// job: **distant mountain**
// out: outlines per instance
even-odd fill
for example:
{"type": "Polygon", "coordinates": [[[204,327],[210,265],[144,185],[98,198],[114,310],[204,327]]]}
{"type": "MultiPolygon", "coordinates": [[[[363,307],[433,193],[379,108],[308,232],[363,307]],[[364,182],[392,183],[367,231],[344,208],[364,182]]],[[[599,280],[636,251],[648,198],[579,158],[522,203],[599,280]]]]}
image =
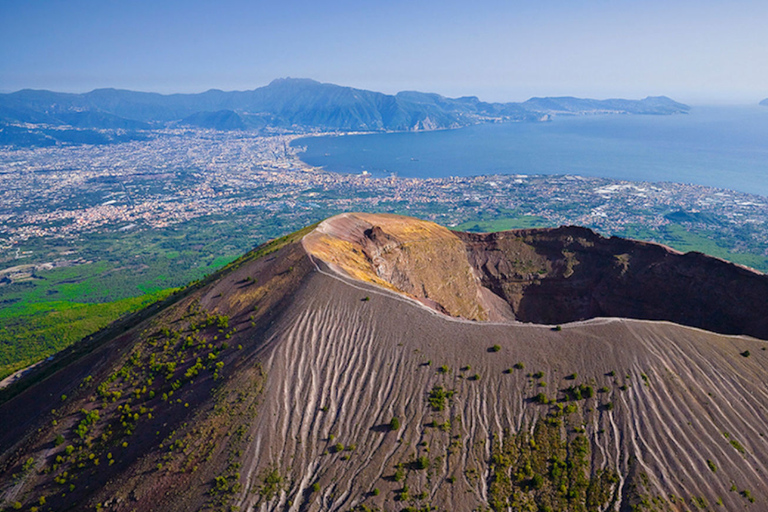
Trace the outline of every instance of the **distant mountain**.
{"type": "Polygon", "coordinates": [[[261,246],[213,275],[105,329],[47,360],[0,392],[0,507],[4,510],[94,510],[125,511],[256,510],[262,511],[547,510],[562,512],[654,510],[766,510],[768,445],[765,440],[768,316],[768,277],[698,253],[681,254],[656,244],[602,237],[585,228],[568,227],[475,234],[454,232],[432,223],[401,216],[347,213],[261,246]]]}
{"type": "Polygon", "coordinates": [[[241,116],[235,112],[230,110],[223,110],[215,112],[199,112],[187,117],[181,121],[182,124],[195,126],[208,129],[220,130],[224,131],[229,130],[242,130],[246,129],[246,124],[241,116]]]}
{"type": "Polygon", "coordinates": [[[664,96],[657,97],[647,97],[642,100],[611,99],[603,100],[583,99],[571,97],[539,98],[532,98],[521,104],[526,108],[532,111],[554,114],[615,113],[658,115],[666,115],[673,113],[687,112],[688,106],[664,96]]]}
{"type": "Polygon", "coordinates": [[[189,125],[218,130],[248,130],[268,127],[291,131],[405,131],[453,128],[484,122],[514,121],[536,121],[554,114],[624,113],[631,114],[670,114],[687,112],[688,107],[664,97],[648,98],[639,101],[622,99],[600,100],[572,98],[534,98],[523,103],[485,103],[474,97],[448,98],[435,94],[407,91],[393,95],[318,82],[312,79],[276,79],[268,85],[251,91],[231,91],[211,90],[197,94],[175,94],[167,95],[112,89],[100,89],[82,94],[61,93],[37,90],[26,90],[0,95],[0,125],[39,124],[103,130],[141,130],[176,125],[189,125]]]}
{"type": "Polygon", "coordinates": [[[759,103],[759,105],[764,106],[768,106],[768,98],[767,98],[763,100],[759,103]]]}
{"type": "Polygon", "coordinates": [[[78,112],[70,112],[58,114],[57,118],[65,124],[75,127],[84,128],[109,129],[144,130],[150,129],[151,125],[145,122],[129,119],[104,112],[94,111],[80,111],[78,112]]]}

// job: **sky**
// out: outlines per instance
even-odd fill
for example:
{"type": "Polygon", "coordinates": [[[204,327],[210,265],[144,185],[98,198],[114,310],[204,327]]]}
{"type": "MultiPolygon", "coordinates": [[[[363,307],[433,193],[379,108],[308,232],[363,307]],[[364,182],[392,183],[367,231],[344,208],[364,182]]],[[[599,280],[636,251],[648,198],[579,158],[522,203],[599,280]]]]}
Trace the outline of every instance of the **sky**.
{"type": "Polygon", "coordinates": [[[486,101],[522,101],[533,96],[569,95],[598,98],[664,95],[692,104],[753,104],[768,96],[768,3],[764,0],[509,0],[503,1],[361,0],[0,0],[0,91],[9,92],[25,88],[78,92],[107,87],[166,93],[255,89],[279,77],[300,77],[389,93],[405,90],[436,92],[450,97],[475,95],[486,101]]]}

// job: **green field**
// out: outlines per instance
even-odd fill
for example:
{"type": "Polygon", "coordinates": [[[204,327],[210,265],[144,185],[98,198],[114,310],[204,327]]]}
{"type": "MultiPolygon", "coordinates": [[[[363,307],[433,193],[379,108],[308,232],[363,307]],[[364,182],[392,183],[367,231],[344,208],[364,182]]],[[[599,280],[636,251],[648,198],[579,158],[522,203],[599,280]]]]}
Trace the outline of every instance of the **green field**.
{"type": "Polygon", "coordinates": [[[750,267],[764,273],[768,272],[768,258],[757,254],[735,252],[720,245],[715,241],[700,234],[690,232],[680,225],[672,223],[655,230],[650,230],[644,227],[637,226],[628,228],[618,235],[623,237],[657,242],[666,245],[682,252],[696,251],[732,262],[750,267]]]}
{"type": "Polygon", "coordinates": [[[86,336],[104,327],[126,314],[135,311],[167,296],[175,290],[169,289],[137,297],[99,304],[78,303],[65,301],[21,303],[0,310],[0,379],[4,378],[17,370],[25,367],[51,355],[86,336]]]}
{"type": "Polygon", "coordinates": [[[458,225],[453,228],[454,230],[480,233],[485,232],[496,232],[517,229],[521,229],[545,227],[552,227],[551,223],[541,217],[531,216],[519,216],[521,217],[503,218],[488,220],[469,221],[458,225]]]}

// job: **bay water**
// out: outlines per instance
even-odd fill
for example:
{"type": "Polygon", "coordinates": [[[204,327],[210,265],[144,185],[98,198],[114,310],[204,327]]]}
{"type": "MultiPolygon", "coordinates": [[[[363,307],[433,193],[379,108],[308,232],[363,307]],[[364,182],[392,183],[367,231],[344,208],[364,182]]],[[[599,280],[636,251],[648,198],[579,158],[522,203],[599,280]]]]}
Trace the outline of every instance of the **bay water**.
{"type": "Polygon", "coordinates": [[[705,107],[692,107],[688,114],[665,116],[635,115],[599,115],[559,116],[548,122],[516,122],[483,124],[459,129],[442,131],[308,137],[295,140],[292,145],[307,148],[299,156],[304,162],[333,172],[426,178],[499,174],[568,174],[638,181],[690,183],[768,196],[768,108],[757,106],[739,107],[731,106],[705,107]]]}

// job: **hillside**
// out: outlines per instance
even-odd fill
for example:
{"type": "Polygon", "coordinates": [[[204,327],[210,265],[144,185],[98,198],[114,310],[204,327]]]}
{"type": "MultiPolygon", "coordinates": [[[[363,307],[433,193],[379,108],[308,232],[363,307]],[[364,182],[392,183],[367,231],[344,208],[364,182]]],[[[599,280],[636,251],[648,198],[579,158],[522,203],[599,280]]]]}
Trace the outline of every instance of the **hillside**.
{"type": "Polygon", "coordinates": [[[743,333],[765,338],[766,302],[749,300],[751,293],[764,294],[768,277],[703,255],[682,255],[660,246],[600,237],[579,227],[479,235],[454,233],[430,223],[391,215],[345,214],[260,248],[207,279],[75,346],[4,392],[0,409],[0,497],[5,505],[37,510],[230,510],[427,510],[525,509],[536,510],[761,510],[768,507],[766,414],[766,342],[743,333]],[[700,329],[711,316],[733,319],[737,312],[715,308],[704,292],[720,300],[743,297],[736,320],[712,326],[730,335],[700,329]],[[665,296],[680,295],[662,309],[652,291],[663,283],[665,296]],[[607,313],[667,315],[653,320],[601,316],[607,313]],[[698,313],[677,318],[680,310],[698,313]]]}
{"type": "Polygon", "coordinates": [[[26,90],[0,95],[0,144],[41,145],[72,142],[63,131],[64,127],[76,128],[98,143],[120,142],[133,132],[169,127],[190,126],[220,130],[261,130],[267,128],[301,132],[310,131],[403,131],[454,128],[488,121],[536,121],[552,114],[628,113],[641,114],[670,114],[687,112],[689,107],[663,97],[638,100],[600,100],[569,98],[535,98],[524,103],[486,103],[475,97],[448,98],[435,94],[407,91],[392,95],[303,79],[276,79],[266,86],[248,91],[230,91],[211,90],[197,94],[175,94],[167,95],[112,89],[101,89],[81,94],[26,90]],[[122,130],[114,140],[95,130],[122,130]]]}

